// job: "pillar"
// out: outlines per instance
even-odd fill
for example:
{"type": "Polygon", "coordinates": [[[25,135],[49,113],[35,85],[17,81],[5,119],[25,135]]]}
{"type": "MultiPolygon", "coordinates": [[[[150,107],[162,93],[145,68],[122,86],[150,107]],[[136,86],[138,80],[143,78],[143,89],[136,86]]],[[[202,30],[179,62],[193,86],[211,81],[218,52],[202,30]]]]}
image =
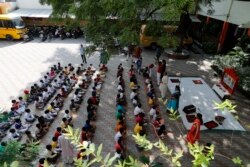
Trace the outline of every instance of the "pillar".
{"type": "Polygon", "coordinates": [[[250,38],[250,29],[249,27],[247,34],[250,38]]]}
{"type": "Polygon", "coordinates": [[[206,24],[209,24],[210,20],[210,17],[207,16],[206,19],[206,24]]]}
{"type": "Polygon", "coordinates": [[[229,25],[229,23],[228,22],[224,22],[221,33],[219,39],[219,41],[217,51],[220,52],[223,46],[227,33],[229,25]]]}

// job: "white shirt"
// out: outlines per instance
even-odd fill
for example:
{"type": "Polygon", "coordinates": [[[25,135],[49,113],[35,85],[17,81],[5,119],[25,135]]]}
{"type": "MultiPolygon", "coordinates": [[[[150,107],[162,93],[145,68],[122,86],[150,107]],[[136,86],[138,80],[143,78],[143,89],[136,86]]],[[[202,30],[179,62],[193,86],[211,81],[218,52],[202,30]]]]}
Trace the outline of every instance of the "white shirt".
{"type": "Polygon", "coordinates": [[[123,91],[123,89],[121,85],[118,85],[117,90],[119,91],[123,91]]]}
{"type": "Polygon", "coordinates": [[[150,112],[150,116],[152,116],[156,115],[156,110],[152,108],[151,107],[149,114],[150,112]]]}
{"type": "Polygon", "coordinates": [[[134,115],[138,115],[140,113],[144,113],[144,112],[141,108],[140,109],[137,105],[134,110],[134,115]]]}
{"type": "Polygon", "coordinates": [[[135,92],[131,92],[130,97],[131,100],[135,98],[134,97],[136,96],[136,93],[135,92]]]}
{"type": "Polygon", "coordinates": [[[25,113],[24,118],[27,119],[31,119],[35,117],[30,113],[25,113]]]}
{"type": "Polygon", "coordinates": [[[119,132],[118,131],[115,135],[115,139],[114,137],[116,143],[117,141],[118,143],[119,138],[122,137],[121,133],[119,132]]]}
{"type": "Polygon", "coordinates": [[[66,114],[66,112],[63,117],[64,118],[68,119],[67,120],[71,119],[71,115],[70,114],[66,114]]]}

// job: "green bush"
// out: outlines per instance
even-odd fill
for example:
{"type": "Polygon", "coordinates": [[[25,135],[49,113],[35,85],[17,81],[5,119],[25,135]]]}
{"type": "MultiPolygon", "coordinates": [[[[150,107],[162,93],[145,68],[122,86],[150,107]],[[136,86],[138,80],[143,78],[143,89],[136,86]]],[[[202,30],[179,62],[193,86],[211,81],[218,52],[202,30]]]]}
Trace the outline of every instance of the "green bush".
{"type": "Polygon", "coordinates": [[[212,54],[217,52],[217,43],[215,42],[203,42],[202,47],[203,50],[207,53],[208,53],[212,54]]]}
{"type": "Polygon", "coordinates": [[[239,87],[244,91],[248,93],[250,93],[250,75],[249,70],[250,72],[250,67],[249,63],[248,63],[250,59],[250,55],[243,52],[242,48],[238,47],[235,47],[234,49],[225,55],[216,55],[213,64],[223,71],[224,68],[235,68],[238,75],[240,78],[239,83],[239,87]]]}

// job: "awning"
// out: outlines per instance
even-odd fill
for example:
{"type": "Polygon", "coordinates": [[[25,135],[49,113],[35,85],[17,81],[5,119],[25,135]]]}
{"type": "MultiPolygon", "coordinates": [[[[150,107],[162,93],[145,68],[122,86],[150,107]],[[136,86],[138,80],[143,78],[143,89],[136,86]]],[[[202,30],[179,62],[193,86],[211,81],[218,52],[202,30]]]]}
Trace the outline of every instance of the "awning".
{"type": "Polygon", "coordinates": [[[8,14],[11,16],[15,16],[26,17],[44,18],[48,18],[52,13],[52,10],[50,9],[19,9],[14,11],[8,14]]]}
{"type": "Polygon", "coordinates": [[[250,20],[249,22],[241,24],[240,26],[239,24],[239,28],[250,28],[250,20]]]}

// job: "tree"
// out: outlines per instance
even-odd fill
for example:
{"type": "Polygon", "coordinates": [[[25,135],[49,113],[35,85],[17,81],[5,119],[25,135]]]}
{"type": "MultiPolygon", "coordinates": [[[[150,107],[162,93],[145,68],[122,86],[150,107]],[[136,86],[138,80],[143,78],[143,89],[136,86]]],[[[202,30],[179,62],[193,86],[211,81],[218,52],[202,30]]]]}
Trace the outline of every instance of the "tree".
{"type": "Polygon", "coordinates": [[[70,18],[73,14],[77,20],[83,20],[87,21],[85,28],[85,32],[88,39],[93,42],[97,45],[105,44],[106,45],[112,45],[113,39],[118,37],[121,44],[139,44],[139,36],[142,24],[147,24],[153,21],[154,17],[157,16],[161,17],[160,21],[178,21],[180,17],[181,12],[184,8],[188,10],[193,9],[195,5],[195,1],[185,0],[98,0],[94,1],[90,0],[39,0],[43,4],[48,4],[53,6],[52,18],[70,18]]]}

